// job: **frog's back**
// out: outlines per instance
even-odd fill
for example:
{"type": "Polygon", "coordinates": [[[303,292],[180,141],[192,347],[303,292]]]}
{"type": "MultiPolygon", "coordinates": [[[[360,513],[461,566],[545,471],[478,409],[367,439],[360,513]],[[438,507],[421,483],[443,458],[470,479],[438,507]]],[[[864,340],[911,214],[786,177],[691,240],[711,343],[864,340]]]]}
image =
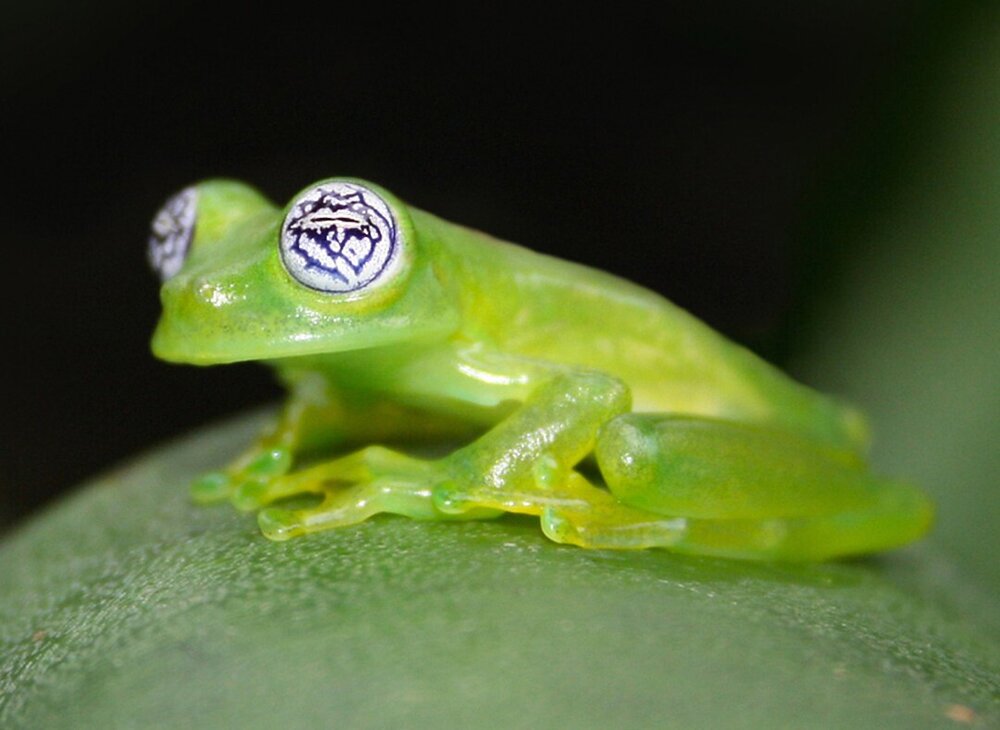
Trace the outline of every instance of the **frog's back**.
{"type": "Polygon", "coordinates": [[[608,273],[545,255],[433,218],[433,225],[451,229],[439,239],[456,278],[455,288],[471,338],[487,340],[507,353],[608,372],[624,380],[632,390],[635,410],[685,413],[777,424],[812,433],[825,440],[855,446],[866,437],[863,419],[854,411],[799,384],[746,349],[736,345],[659,294],[608,273]]]}

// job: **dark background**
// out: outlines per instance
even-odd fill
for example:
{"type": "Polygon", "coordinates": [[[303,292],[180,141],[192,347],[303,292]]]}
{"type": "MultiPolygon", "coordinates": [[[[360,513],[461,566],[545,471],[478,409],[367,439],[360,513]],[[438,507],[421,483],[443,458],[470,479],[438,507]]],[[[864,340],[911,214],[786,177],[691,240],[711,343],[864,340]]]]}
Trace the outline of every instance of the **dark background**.
{"type": "Polygon", "coordinates": [[[525,245],[616,272],[659,290],[734,338],[779,363],[793,349],[811,307],[834,283],[841,251],[831,199],[877,206],[878,176],[907,142],[886,133],[920,96],[920,86],[971,3],[869,2],[667,3],[652,14],[609,5],[604,13],[411,8],[399,15],[375,6],[285,6],[269,13],[175,2],[107,3],[90,8],[43,2],[5,11],[0,69],[5,213],[1,236],[5,293],[2,315],[7,367],[0,420],[0,513],[10,520],[36,508],[76,482],[155,443],[234,411],[280,397],[266,370],[252,364],[206,369],[171,367],[151,358],[147,342],[158,313],[157,282],[144,263],[147,223],[165,197],[197,179],[219,175],[243,178],[282,203],[316,178],[349,174],[379,182],[412,204],[525,245]]]}

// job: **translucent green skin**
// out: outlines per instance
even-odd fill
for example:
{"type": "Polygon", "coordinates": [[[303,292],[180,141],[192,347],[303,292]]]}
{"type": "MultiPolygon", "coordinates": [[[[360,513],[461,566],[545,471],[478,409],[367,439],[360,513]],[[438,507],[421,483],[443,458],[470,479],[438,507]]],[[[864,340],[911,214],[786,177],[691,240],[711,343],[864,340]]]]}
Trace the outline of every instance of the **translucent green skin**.
{"type": "Polygon", "coordinates": [[[162,288],[163,314],[151,343],[156,355],[170,361],[205,365],[259,359],[273,366],[291,393],[274,427],[224,471],[206,475],[192,487],[198,501],[231,500],[239,509],[256,510],[263,533],[274,540],[356,523],[384,511],[421,519],[483,519],[511,512],[537,515],[551,540],[592,548],[666,547],[677,551],[750,559],[814,560],[893,548],[923,536],[931,523],[932,507],[918,489],[870,474],[863,461],[867,429],[860,413],[803,386],[653,292],[608,274],[530,251],[411,208],[377,185],[352,179],[379,194],[393,207],[402,233],[404,259],[398,275],[380,287],[347,295],[315,291],[295,281],[280,261],[278,241],[285,213],[249,187],[229,180],[200,183],[195,237],[184,265],[162,288]],[[436,461],[419,459],[383,446],[448,436],[469,444],[436,461]],[[298,495],[318,495],[319,504],[301,510],[270,505],[298,495]]]}

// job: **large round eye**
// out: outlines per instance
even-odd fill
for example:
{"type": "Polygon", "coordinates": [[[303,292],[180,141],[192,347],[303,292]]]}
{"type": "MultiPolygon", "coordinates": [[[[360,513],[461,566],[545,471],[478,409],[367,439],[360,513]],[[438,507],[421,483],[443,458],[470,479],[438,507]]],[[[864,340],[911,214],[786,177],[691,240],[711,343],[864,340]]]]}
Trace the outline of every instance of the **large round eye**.
{"type": "Polygon", "coordinates": [[[193,186],[182,190],[167,200],[153,219],[148,247],[148,258],[151,266],[164,282],[178,272],[183,264],[194,235],[196,216],[197,192],[193,186]]]}
{"type": "Polygon", "coordinates": [[[300,195],[292,204],[282,226],[280,245],[281,259],[287,271],[298,281],[308,287],[327,292],[342,293],[355,292],[371,285],[378,280],[387,281],[398,267],[402,242],[398,223],[389,205],[378,194],[359,184],[347,182],[329,182],[317,186],[300,195]]]}

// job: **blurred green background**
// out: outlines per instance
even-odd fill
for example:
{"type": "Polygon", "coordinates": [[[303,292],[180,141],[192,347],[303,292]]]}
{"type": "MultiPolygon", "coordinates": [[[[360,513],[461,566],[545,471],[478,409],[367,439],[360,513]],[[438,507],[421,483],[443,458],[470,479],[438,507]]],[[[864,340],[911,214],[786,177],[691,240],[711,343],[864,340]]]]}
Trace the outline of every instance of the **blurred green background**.
{"type": "Polygon", "coordinates": [[[940,506],[935,538],[972,581],[1000,602],[1000,344],[1000,27],[995,7],[990,6],[948,29],[927,52],[921,67],[925,83],[899,88],[885,125],[845,168],[821,206],[806,241],[830,251],[829,258],[818,260],[806,281],[817,293],[810,311],[809,334],[800,341],[791,369],[818,386],[839,392],[864,405],[874,421],[874,463],[887,472],[904,475],[927,487],[940,506]]]}

